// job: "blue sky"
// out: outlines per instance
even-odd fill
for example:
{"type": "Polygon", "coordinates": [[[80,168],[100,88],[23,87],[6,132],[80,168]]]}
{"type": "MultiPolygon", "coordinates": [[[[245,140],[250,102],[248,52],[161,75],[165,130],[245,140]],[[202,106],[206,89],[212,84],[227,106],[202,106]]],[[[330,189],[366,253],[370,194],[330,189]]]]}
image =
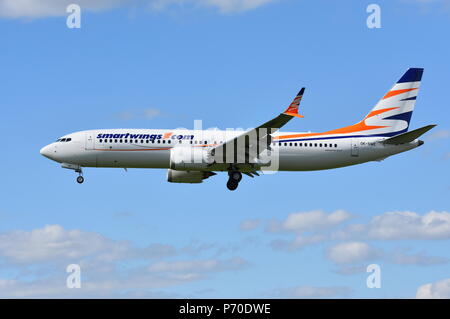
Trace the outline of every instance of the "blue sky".
{"type": "Polygon", "coordinates": [[[410,0],[380,1],[382,28],[367,29],[367,1],[299,1],[291,0],[177,1],[82,1],[82,29],[66,28],[65,2],[52,0],[20,2],[0,0],[0,71],[3,146],[0,218],[0,297],[180,297],[221,298],[274,297],[375,298],[450,297],[449,247],[450,231],[449,195],[450,125],[446,86],[450,69],[450,46],[445,38],[450,26],[449,1],[440,0],[425,2],[410,0]],[[75,181],[75,174],[40,156],[39,149],[62,135],[79,130],[102,128],[192,128],[194,119],[202,119],[204,127],[249,128],[264,122],[286,107],[301,86],[307,86],[301,109],[306,118],[290,121],[284,131],[322,131],[358,122],[408,67],[425,67],[423,81],[410,127],[438,124],[425,138],[423,147],[377,162],[329,171],[286,173],[244,179],[236,192],[226,190],[226,175],[218,175],[198,185],[167,184],[165,170],[85,169],[86,182],[80,186],[75,181]],[[76,263],[82,267],[82,289],[66,289],[66,265],[76,263]],[[381,265],[381,289],[366,288],[367,265],[374,263],[381,265]]]}

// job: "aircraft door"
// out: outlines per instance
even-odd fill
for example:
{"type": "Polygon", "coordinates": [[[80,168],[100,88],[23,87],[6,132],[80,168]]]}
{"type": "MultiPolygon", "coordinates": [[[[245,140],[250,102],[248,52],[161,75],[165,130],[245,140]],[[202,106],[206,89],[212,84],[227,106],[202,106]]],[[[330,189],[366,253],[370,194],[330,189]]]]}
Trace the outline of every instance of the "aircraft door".
{"type": "Polygon", "coordinates": [[[358,157],[359,155],[359,143],[358,139],[354,138],[352,138],[351,141],[351,156],[354,157],[358,157]]]}
{"type": "Polygon", "coordinates": [[[93,150],[94,148],[94,133],[90,132],[86,132],[85,139],[85,149],[88,150],[93,150]]]}

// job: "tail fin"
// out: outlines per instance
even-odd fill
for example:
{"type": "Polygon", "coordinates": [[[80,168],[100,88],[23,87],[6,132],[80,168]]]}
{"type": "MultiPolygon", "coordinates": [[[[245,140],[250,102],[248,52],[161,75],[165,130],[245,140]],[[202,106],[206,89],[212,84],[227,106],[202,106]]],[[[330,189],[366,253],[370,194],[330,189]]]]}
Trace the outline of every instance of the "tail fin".
{"type": "Polygon", "coordinates": [[[392,136],[408,131],[409,124],[415,104],[424,68],[409,68],[406,72],[383,97],[375,106],[364,119],[363,122],[368,126],[376,130],[377,135],[392,136]]]}

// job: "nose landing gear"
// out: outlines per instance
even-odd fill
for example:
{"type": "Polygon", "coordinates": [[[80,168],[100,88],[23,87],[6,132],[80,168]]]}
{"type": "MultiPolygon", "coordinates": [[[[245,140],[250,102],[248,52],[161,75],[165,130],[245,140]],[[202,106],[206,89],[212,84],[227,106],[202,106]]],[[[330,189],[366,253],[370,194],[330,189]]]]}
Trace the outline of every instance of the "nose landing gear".
{"type": "Polygon", "coordinates": [[[242,178],[242,176],[241,172],[237,171],[229,171],[228,176],[229,174],[229,178],[227,184],[227,188],[232,191],[236,190],[242,178]]]}
{"type": "Polygon", "coordinates": [[[82,169],[80,168],[74,171],[80,174],[79,175],[76,179],[77,183],[82,184],[84,181],[83,172],[82,174],[82,169]]]}
{"type": "Polygon", "coordinates": [[[79,175],[76,179],[77,183],[81,184],[85,181],[84,180],[82,169],[80,165],[66,163],[62,163],[61,166],[63,168],[72,170],[79,174],[79,175]]]}

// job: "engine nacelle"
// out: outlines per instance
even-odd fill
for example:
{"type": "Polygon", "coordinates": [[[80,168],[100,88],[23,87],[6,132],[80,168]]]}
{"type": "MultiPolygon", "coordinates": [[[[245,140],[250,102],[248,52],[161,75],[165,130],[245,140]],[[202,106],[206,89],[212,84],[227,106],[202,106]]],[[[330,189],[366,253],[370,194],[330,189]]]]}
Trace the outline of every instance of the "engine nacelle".
{"type": "Polygon", "coordinates": [[[170,169],[168,169],[167,176],[167,180],[168,182],[177,183],[202,183],[204,179],[208,178],[212,176],[217,174],[213,172],[203,171],[182,171],[170,169]]]}
{"type": "Polygon", "coordinates": [[[202,169],[207,168],[210,163],[212,159],[208,154],[206,149],[197,147],[173,147],[170,152],[170,168],[174,170],[189,170],[202,169]]]}

